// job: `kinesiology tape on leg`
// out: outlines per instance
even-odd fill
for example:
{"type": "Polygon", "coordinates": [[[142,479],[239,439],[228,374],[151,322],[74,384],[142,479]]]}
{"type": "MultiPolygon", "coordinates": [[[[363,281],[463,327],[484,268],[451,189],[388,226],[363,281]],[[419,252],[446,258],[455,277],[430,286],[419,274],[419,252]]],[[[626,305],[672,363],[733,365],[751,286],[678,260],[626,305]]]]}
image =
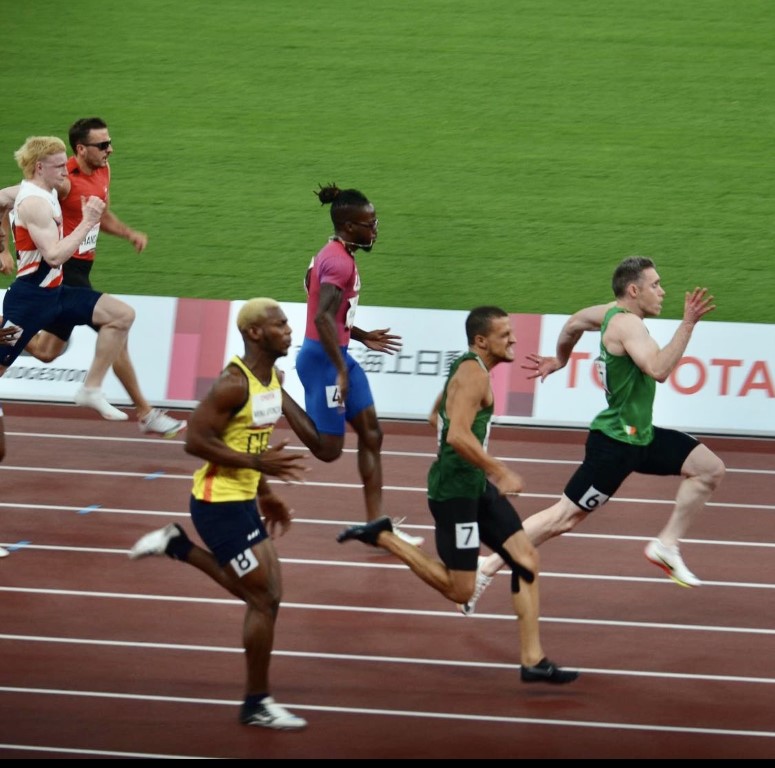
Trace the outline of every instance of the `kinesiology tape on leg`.
{"type": "Polygon", "coordinates": [[[509,554],[504,551],[501,556],[512,569],[511,588],[512,593],[516,594],[520,592],[520,587],[519,583],[520,579],[524,580],[528,584],[533,583],[536,575],[530,570],[514,560],[509,554]]]}

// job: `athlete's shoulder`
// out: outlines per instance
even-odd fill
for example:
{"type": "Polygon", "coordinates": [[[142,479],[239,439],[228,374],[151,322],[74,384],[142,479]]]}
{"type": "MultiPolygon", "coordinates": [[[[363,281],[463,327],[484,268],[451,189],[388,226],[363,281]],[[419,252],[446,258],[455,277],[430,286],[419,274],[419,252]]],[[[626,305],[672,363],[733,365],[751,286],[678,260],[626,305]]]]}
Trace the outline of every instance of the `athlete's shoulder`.
{"type": "Polygon", "coordinates": [[[329,239],[323,247],[317,252],[316,261],[325,259],[346,257],[348,255],[346,250],[342,244],[337,240],[333,239],[329,239]]]}

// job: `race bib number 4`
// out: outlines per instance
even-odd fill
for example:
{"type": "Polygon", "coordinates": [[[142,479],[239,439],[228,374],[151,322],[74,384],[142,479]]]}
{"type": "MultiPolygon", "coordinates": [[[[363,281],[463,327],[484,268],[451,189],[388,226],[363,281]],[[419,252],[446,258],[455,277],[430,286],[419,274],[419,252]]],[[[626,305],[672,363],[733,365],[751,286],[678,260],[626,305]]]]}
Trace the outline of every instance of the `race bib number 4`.
{"type": "Polygon", "coordinates": [[[327,406],[330,408],[343,409],[344,405],[341,401],[340,393],[337,385],[331,385],[326,387],[326,396],[327,406]]]}

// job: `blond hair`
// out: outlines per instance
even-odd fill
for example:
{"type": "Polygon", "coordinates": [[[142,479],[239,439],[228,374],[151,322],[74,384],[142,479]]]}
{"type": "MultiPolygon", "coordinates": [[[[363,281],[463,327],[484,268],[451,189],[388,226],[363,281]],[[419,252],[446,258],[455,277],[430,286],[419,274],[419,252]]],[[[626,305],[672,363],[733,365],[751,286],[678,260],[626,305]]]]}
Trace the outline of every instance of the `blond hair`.
{"type": "Polygon", "coordinates": [[[254,298],[247,301],[240,310],[237,317],[237,327],[242,333],[251,325],[259,322],[265,320],[268,310],[274,308],[279,308],[279,303],[273,299],[269,298],[254,298]]]}
{"type": "Polygon", "coordinates": [[[14,158],[22,171],[25,179],[33,179],[36,164],[48,156],[61,152],[66,152],[66,147],[63,141],[57,137],[51,136],[29,136],[25,142],[14,154],[14,158]]]}

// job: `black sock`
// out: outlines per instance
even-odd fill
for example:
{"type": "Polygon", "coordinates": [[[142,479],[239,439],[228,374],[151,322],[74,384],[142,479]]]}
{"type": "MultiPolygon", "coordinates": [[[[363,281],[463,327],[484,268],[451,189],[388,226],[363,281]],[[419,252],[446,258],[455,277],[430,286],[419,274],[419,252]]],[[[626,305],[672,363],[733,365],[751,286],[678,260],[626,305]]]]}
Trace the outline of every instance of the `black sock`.
{"type": "Polygon", "coordinates": [[[193,547],[193,543],[188,537],[185,532],[180,526],[176,526],[180,532],[180,535],[173,537],[169,542],[165,550],[165,554],[175,559],[186,561],[190,552],[193,547]]]}
{"type": "Polygon", "coordinates": [[[245,698],[244,704],[244,708],[249,710],[256,708],[260,704],[262,700],[268,697],[269,693],[262,693],[249,695],[245,698]]]}

